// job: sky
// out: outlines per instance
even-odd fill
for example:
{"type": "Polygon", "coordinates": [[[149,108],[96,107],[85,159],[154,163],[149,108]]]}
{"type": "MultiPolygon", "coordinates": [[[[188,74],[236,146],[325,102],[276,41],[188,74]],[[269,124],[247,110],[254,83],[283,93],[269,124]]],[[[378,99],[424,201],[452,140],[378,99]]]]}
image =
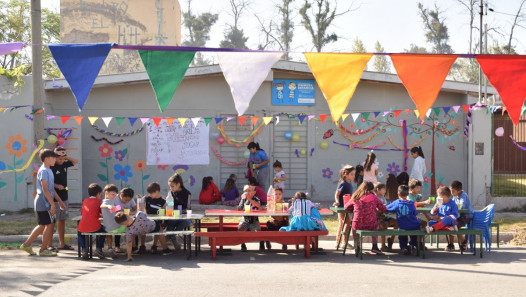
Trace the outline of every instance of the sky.
{"type": "MultiPolygon", "coordinates": [[[[329,52],[350,52],[354,38],[359,38],[364,44],[368,52],[373,52],[376,41],[380,42],[386,52],[402,52],[412,44],[431,48],[430,44],[426,43],[422,21],[418,13],[417,3],[422,2],[425,8],[433,8],[436,2],[446,19],[446,24],[449,30],[450,43],[455,53],[467,53],[469,49],[469,15],[456,0],[442,0],[438,1],[426,0],[417,1],[413,0],[339,0],[338,11],[342,12],[351,7],[352,11],[336,18],[330,31],[336,33],[339,37],[338,41],[327,45],[322,51],[329,52]]],[[[260,32],[259,24],[254,16],[258,15],[261,19],[268,21],[279,13],[275,7],[279,0],[253,0],[250,8],[240,20],[241,27],[249,39],[247,43],[249,48],[255,49],[264,36],[260,32]]],[[[229,0],[193,0],[192,9],[194,13],[210,12],[219,14],[219,18],[211,33],[211,38],[207,45],[209,47],[217,47],[224,36],[224,31],[232,21],[230,14],[229,0]]],[[[509,35],[510,28],[521,0],[488,0],[488,4],[495,12],[488,11],[488,15],[484,16],[484,21],[489,27],[500,28],[505,35],[509,35]]],[[[314,51],[309,35],[301,24],[301,18],[297,12],[293,16],[295,28],[292,50],[297,52],[314,51]]],[[[516,28],[513,43],[520,54],[526,54],[526,29],[516,28]]],[[[42,0],[42,6],[59,11],[59,0],[42,0]]],[[[497,39],[501,44],[508,42],[497,34],[492,32],[487,40],[497,39]]],[[[305,1],[297,0],[293,2],[296,12],[305,1]]],[[[187,9],[187,0],[179,0],[183,11],[187,9]]],[[[478,9],[475,21],[479,25],[478,9]]],[[[183,41],[186,33],[183,28],[183,41]]],[[[479,31],[473,31],[476,36],[479,31]]],[[[131,1],[144,1],[142,0],[127,0],[131,1]]]]}

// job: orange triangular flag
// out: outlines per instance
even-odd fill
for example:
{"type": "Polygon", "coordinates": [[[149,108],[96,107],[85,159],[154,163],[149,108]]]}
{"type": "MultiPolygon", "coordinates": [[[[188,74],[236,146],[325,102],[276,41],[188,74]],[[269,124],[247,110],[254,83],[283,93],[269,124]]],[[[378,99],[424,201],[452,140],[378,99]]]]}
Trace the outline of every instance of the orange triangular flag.
{"type": "Polygon", "coordinates": [[[395,117],[396,118],[398,118],[399,114],[403,111],[401,110],[396,110],[394,111],[395,117]]]}
{"type": "Polygon", "coordinates": [[[374,54],[352,54],[330,53],[303,53],[314,76],[328,103],[333,121],[336,121],[340,119],[353,95],[368,61],[369,61],[374,54]]]}
{"type": "Polygon", "coordinates": [[[252,116],[251,119],[254,126],[256,125],[260,117],[258,117],[252,116]]]}
{"type": "Polygon", "coordinates": [[[526,57],[515,55],[477,55],[476,58],[482,70],[491,84],[498,92],[506,109],[515,126],[519,123],[521,113],[526,96],[526,57]]]}
{"type": "Polygon", "coordinates": [[[176,118],[170,117],[168,117],[166,118],[168,126],[172,126],[171,125],[175,119],[176,118]]]}
{"type": "Polygon", "coordinates": [[[327,114],[320,114],[319,117],[321,121],[322,124],[325,120],[327,116],[327,114]]]}
{"type": "Polygon", "coordinates": [[[81,123],[81,122],[83,118],[82,116],[76,116],[74,117],[73,117],[76,122],[77,122],[80,127],[81,123]]]}
{"type": "Polygon", "coordinates": [[[157,127],[158,127],[160,122],[160,121],[163,119],[159,117],[155,117],[151,119],[154,121],[154,122],[156,126],[157,127]]]}
{"type": "MultiPolygon", "coordinates": [[[[467,113],[468,113],[470,105],[463,105],[462,107],[467,115],[467,113]]],[[[520,118],[520,115],[519,116],[520,118]]]]}
{"type": "Polygon", "coordinates": [[[404,85],[413,101],[418,109],[421,120],[425,120],[426,112],[431,108],[435,101],[449,71],[452,65],[459,55],[441,55],[419,54],[391,54],[390,56],[398,76],[404,85]]]}
{"type": "Polygon", "coordinates": [[[242,126],[247,118],[246,116],[240,116],[242,117],[238,117],[239,122],[241,126],[242,126]]]}
{"type": "Polygon", "coordinates": [[[62,123],[65,124],[71,117],[69,116],[60,116],[62,123]]]}

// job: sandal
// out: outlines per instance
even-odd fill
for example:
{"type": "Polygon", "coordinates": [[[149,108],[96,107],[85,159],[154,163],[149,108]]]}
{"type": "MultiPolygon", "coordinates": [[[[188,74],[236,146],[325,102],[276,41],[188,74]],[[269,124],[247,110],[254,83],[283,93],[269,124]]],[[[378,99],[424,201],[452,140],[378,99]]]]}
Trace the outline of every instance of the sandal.
{"type": "Polygon", "coordinates": [[[58,247],[58,250],[74,250],[74,248],[67,244],[63,244],[65,245],[62,247],[58,247]]]}

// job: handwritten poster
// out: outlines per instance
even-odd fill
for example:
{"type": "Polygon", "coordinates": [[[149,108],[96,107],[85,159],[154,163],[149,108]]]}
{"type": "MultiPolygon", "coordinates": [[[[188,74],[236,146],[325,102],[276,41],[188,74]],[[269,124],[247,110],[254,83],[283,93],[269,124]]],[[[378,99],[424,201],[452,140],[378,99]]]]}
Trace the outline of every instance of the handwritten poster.
{"type": "Polygon", "coordinates": [[[166,120],[162,119],[157,128],[152,121],[148,122],[147,145],[147,165],[209,165],[209,128],[201,118],[196,127],[191,120],[186,121],[184,128],[178,121],[174,121],[169,127],[166,120]]]}

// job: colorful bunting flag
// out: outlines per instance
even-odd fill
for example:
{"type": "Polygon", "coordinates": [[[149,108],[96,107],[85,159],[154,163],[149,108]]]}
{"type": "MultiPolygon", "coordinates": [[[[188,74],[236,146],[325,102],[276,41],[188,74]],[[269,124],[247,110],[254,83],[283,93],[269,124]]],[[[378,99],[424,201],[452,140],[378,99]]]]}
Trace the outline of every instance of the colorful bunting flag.
{"type": "Polygon", "coordinates": [[[212,119],[213,118],[207,117],[204,118],[205,124],[207,126],[208,126],[212,119]]]}
{"type": "Polygon", "coordinates": [[[457,112],[457,115],[460,108],[460,106],[454,106],[452,107],[456,114],[457,112]]]}
{"type": "Polygon", "coordinates": [[[124,119],[124,117],[115,117],[116,121],[118,125],[119,127],[124,119]]]}
{"type": "Polygon", "coordinates": [[[93,124],[100,118],[98,117],[88,117],[89,121],[91,125],[95,125],[93,124]]]}
{"type": "Polygon", "coordinates": [[[316,115],[308,115],[308,121],[309,121],[316,117],[316,115]]]}
{"type": "Polygon", "coordinates": [[[254,126],[256,125],[260,117],[252,116],[251,119],[254,126]]]}
{"type": "Polygon", "coordinates": [[[302,124],[304,120],[307,116],[305,115],[298,115],[298,118],[300,122],[300,124],[302,124]]]}
{"type": "Polygon", "coordinates": [[[105,123],[106,127],[109,127],[109,125],[112,119],[112,117],[102,117],[103,122],[105,123]]]}
{"type": "Polygon", "coordinates": [[[431,107],[435,101],[449,71],[452,65],[459,55],[441,55],[419,54],[391,54],[390,56],[398,76],[406,88],[411,98],[419,111],[421,120],[425,120],[424,116],[431,107]]]}
{"type": "Polygon", "coordinates": [[[82,116],[75,116],[73,117],[76,122],[77,122],[80,127],[81,123],[81,122],[83,118],[82,116]]]}
{"type": "Polygon", "coordinates": [[[130,117],[128,118],[130,125],[131,126],[133,127],[135,122],[136,122],[138,118],[136,117],[130,117]]]}
{"type": "Polygon", "coordinates": [[[375,119],[376,118],[380,115],[381,112],[374,112],[375,119]]]}
{"type": "Polygon", "coordinates": [[[352,97],[367,63],[374,54],[355,54],[321,53],[303,53],[314,76],[328,103],[333,120],[340,119],[352,97]]]}
{"type": "Polygon", "coordinates": [[[418,109],[415,109],[414,112],[416,117],[419,118],[420,117],[420,113],[418,109]]]}
{"type": "Polygon", "coordinates": [[[449,111],[451,108],[452,107],[444,107],[442,108],[445,114],[447,115],[449,111]]]}
{"type": "Polygon", "coordinates": [[[182,127],[184,127],[186,122],[188,119],[189,118],[178,118],[179,121],[182,127]]]}
{"type": "Polygon", "coordinates": [[[151,119],[149,118],[145,118],[141,117],[140,119],[142,124],[143,125],[151,119]]]}
{"type": "Polygon", "coordinates": [[[138,52],[144,66],[157,99],[160,111],[163,112],[171,101],[177,88],[182,80],[187,70],[195,55],[195,52],[191,51],[153,51],[139,50],[138,52]]]}
{"type": "Polygon", "coordinates": [[[192,120],[192,121],[194,125],[194,128],[197,127],[198,124],[201,118],[199,117],[195,117],[190,119],[192,120]]]}
{"type": "Polygon", "coordinates": [[[242,126],[247,118],[246,116],[241,116],[237,118],[239,119],[238,120],[241,126],[242,126]]]}
{"type": "Polygon", "coordinates": [[[327,116],[327,114],[320,114],[319,117],[321,121],[321,123],[325,123],[324,122],[327,116]]]}
{"type": "Polygon", "coordinates": [[[399,114],[403,111],[399,110],[395,110],[394,112],[395,116],[395,118],[398,118],[399,114]]]}
{"type": "Polygon", "coordinates": [[[279,122],[279,116],[277,116],[276,119],[275,125],[277,125],[279,122]]]}
{"type": "Polygon", "coordinates": [[[175,119],[176,118],[170,117],[166,117],[167,125],[170,126],[171,126],[173,122],[175,119]]]}
{"type": "Polygon", "coordinates": [[[220,123],[224,118],[222,117],[218,118],[215,118],[215,121],[216,125],[220,123]]]}
{"type": "Polygon", "coordinates": [[[24,43],[20,42],[16,42],[14,43],[0,43],[0,56],[3,55],[14,53],[19,51],[24,47],[24,43]]]}
{"type": "Polygon", "coordinates": [[[236,117],[227,117],[226,120],[229,121],[235,118],[236,117]]]}
{"type": "Polygon", "coordinates": [[[364,112],[363,114],[362,112],[362,117],[367,121],[370,114],[369,112],[364,112]]]}
{"type": "Polygon", "coordinates": [[[518,125],[523,105],[526,98],[526,56],[508,55],[477,55],[476,58],[482,70],[491,84],[498,92],[504,105],[506,108],[510,117],[515,125],[518,125]]]}
{"type": "Polygon", "coordinates": [[[68,83],[73,93],[80,111],[82,110],[97,76],[112,46],[112,43],[101,43],[97,44],[49,44],[48,46],[55,61],[61,72],[68,83]]]}
{"type": "Polygon", "coordinates": [[[384,111],[383,114],[385,116],[389,114],[390,113],[392,112],[390,111],[384,111]]]}
{"type": "Polygon", "coordinates": [[[342,113],[342,122],[346,121],[344,120],[350,115],[348,113],[344,113],[343,115],[342,113]]]}
{"type": "Polygon", "coordinates": [[[162,119],[161,117],[155,117],[151,119],[154,121],[154,122],[156,126],[157,127],[158,127],[162,119]]]}
{"type": "Polygon", "coordinates": [[[274,117],[263,117],[263,121],[265,125],[268,125],[272,119],[274,117]]]}
{"type": "Polygon", "coordinates": [[[351,115],[353,119],[353,120],[355,123],[358,118],[360,114],[358,113],[352,113],[351,115]]]}
{"type": "Polygon", "coordinates": [[[69,119],[70,118],[72,117],[61,116],[60,119],[62,122],[62,124],[65,124],[69,119]]]}
{"type": "Polygon", "coordinates": [[[465,114],[467,114],[469,110],[470,105],[463,105],[462,107],[465,112],[465,114]]]}
{"type": "Polygon", "coordinates": [[[283,53],[269,52],[217,52],[218,61],[226,81],[229,84],[237,112],[239,116],[243,115],[249,106],[250,102],[264,80],[267,76],[271,68],[281,57],[283,53]]]}

